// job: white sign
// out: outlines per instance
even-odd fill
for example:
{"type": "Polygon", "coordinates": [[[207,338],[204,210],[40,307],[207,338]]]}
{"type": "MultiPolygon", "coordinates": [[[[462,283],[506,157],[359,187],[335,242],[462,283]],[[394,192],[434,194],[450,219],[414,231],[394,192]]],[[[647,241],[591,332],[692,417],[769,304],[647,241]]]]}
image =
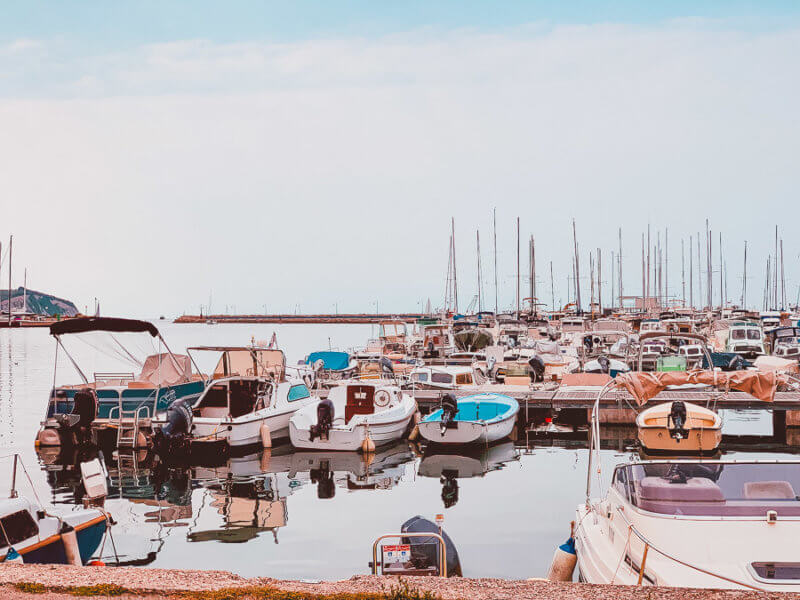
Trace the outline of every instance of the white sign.
{"type": "Polygon", "coordinates": [[[398,563],[405,563],[411,560],[411,550],[409,544],[402,544],[400,545],[386,545],[382,546],[382,554],[383,558],[382,562],[384,568],[390,565],[398,563]]]}

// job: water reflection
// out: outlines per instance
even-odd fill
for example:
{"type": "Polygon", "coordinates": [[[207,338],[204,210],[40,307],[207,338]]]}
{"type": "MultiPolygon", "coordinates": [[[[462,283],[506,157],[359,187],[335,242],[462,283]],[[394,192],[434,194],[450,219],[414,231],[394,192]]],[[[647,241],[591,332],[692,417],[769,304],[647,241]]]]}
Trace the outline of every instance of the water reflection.
{"type": "Polygon", "coordinates": [[[438,478],[442,485],[441,497],[445,508],[450,508],[458,502],[459,490],[458,479],[477,477],[481,477],[492,471],[501,469],[508,462],[518,460],[519,454],[512,441],[507,441],[477,450],[467,451],[463,450],[443,452],[440,448],[425,454],[420,463],[418,472],[420,476],[438,478]]]}

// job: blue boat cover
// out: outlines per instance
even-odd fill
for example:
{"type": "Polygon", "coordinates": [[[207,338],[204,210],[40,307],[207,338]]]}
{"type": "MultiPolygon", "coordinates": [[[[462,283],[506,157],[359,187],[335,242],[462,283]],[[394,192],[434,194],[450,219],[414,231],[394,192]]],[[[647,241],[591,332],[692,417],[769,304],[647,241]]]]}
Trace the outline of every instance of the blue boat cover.
{"type": "Polygon", "coordinates": [[[310,365],[321,359],[323,362],[323,368],[327,370],[344,370],[348,368],[350,362],[350,358],[347,352],[321,351],[309,354],[305,363],[310,365]]]}

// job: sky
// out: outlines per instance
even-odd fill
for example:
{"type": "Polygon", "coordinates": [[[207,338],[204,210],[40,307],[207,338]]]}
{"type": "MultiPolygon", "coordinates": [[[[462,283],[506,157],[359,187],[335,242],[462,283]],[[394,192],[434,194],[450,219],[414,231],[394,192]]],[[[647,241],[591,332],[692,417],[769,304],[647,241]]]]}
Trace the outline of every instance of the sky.
{"type": "Polygon", "coordinates": [[[521,219],[523,296],[528,296],[527,238],[536,237],[538,297],[564,304],[572,251],[572,218],[577,224],[583,297],[587,298],[589,251],[601,250],[605,301],[611,290],[611,251],[618,252],[618,227],[622,227],[624,293],[641,294],[641,234],[648,227],[668,238],[670,296],[682,297],[681,242],[688,262],[689,236],[704,230],[707,217],[713,232],[714,278],[718,281],[720,232],[729,299],[740,300],[744,241],[748,242],[748,305],[761,306],[767,255],[773,250],[775,225],[783,238],[787,295],[794,302],[800,282],[800,241],[792,234],[800,213],[797,201],[800,146],[800,3],[792,2],[283,2],[4,2],[0,30],[0,236],[3,247],[0,281],[7,281],[7,236],[14,234],[13,286],[21,285],[26,268],[30,287],[74,300],[82,310],[98,297],[103,314],[143,317],[197,312],[211,300],[212,312],[405,312],[443,304],[451,216],[455,221],[460,308],[476,295],[476,232],[480,231],[485,307],[494,308],[493,209],[497,211],[498,305],[512,308],[516,297],[516,218],[521,219]],[[554,293],[550,289],[549,262],[553,261],[554,293]]]}

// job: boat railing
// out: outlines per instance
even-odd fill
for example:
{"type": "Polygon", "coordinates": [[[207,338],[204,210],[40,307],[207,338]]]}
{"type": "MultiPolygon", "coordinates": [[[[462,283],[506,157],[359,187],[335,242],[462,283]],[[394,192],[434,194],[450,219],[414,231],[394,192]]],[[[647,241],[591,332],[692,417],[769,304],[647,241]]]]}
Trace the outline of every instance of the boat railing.
{"type": "MultiPolygon", "coordinates": [[[[439,575],[442,577],[447,577],[447,553],[445,543],[443,537],[437,533],[427,532],[409,532],[405,533],[395,533],[383,534],[376,539],[373,544],[373,560],[371,566],[373,575],[377,575],[378,563],[377,551],[379,542],[388,538],[401,538],[419,537],[434,538],[438,541],[439,551],[439,575]]],[[[381,562],[381,570],[384,566],[381,562]]]]}
{"type": "MultiPolygon", "coordinates": [[[[644,545],[641,561],[638,567],[638,576],[637,585],[641,586],[645,577],[645,572],[648,554],[651,549],[663,557],[676,563],[717,579],[757,591],[768,591],[767,589],[723,575],[693,564],[679,558],[655,545],[645,536],[627,519],[621,506],[616,508],[622,519],[627,526],[628,531],[641,541],[644,545]]],[[[631,567],[635,570],[633,562],[631,560],[631,567]]],[[[627,552],[629,543],[627,543],[625,552],[627,552]]]]}

